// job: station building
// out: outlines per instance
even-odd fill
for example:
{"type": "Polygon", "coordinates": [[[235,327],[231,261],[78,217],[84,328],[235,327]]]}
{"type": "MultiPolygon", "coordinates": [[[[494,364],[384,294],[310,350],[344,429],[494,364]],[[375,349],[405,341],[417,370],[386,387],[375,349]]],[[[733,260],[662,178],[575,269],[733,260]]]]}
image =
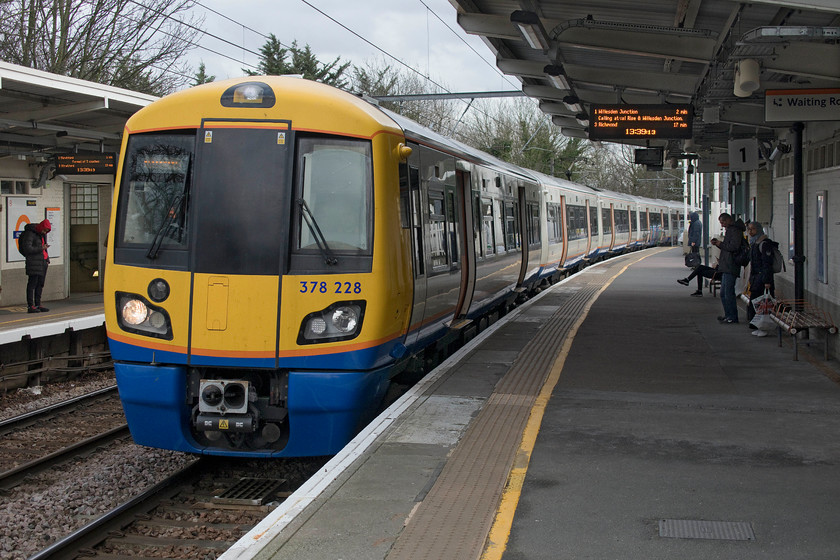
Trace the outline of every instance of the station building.
{"type": "Polygon", "coordinates": [[[2,253],[0,257],[0,306],[25,306],[26,277],[23,257],[17,250],[17,239],[26,224],[49,219],[53,228],[48,237],[50,262],[42,299],[46,301],[63,299],[73,294],[101,291],[105,250],[115,176],[115,163],[125,122],[135,111],[157,99],[152,96],[0,62],[0,224],[0,245],[2,253]]]}

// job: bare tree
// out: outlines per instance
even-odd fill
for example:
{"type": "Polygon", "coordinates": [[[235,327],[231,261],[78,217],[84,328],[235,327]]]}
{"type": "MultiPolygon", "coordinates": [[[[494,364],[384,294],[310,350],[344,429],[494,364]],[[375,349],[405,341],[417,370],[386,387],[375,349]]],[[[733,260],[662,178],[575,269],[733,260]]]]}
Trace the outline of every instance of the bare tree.
{"type": "MultiPolygon", "coordinates": [[[[362,66],[353,65],[350,83],[350,90],[357,94],[372,96],[430,94],[436,93],[438,88],[416,73],[390,65],[383,59],[367,60],[362,66]]],[[[380,105],[445,135],[451,135],[464,106],[458,101],[424,99],[426,100],[394,101],[382,101],[380,105]]]]}
{"type": "Polygon", "coordinates": [[[505,161],[554,176],[570,176],[569,170],[585,164],[592,145],[580,139],[572,139],[562,136],[559,129],[529,100],[518,99],[485,103],[471,113],[471,117],[461,130],[460,139],[505,161]]]}
{"type": "Polygon", "coordinates": [[[680,200],[682,196],[681,170],[667,170],[655,171],[634,163],[634,146],[610,143],[598,150],[591,152],[585,167],[581,168],[580,175],[573,178],[596,188],[610,190],[640,196],[670,200],[680,200]]]}
{"type": "Polygon", "coordinates": [[[192,80],[187,65],[178,61],[193,45],[192,41],[200,32],[201,21],[190,13],[194,0],[32,0],[0,0],[0,58],[9,62],[54,73],[158,95],[173,91],[192,80]]]}

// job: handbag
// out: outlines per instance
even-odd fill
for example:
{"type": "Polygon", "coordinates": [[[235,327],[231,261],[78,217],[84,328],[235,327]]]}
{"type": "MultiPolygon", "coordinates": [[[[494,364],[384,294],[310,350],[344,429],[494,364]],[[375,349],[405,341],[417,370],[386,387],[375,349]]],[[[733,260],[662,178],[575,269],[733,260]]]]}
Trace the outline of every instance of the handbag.
{"type": "Polygon", "coordinates": [[[690,252],[685,254],[685,266],[691,268],[695,268],[701,264],[700,253],[690,252]]]}

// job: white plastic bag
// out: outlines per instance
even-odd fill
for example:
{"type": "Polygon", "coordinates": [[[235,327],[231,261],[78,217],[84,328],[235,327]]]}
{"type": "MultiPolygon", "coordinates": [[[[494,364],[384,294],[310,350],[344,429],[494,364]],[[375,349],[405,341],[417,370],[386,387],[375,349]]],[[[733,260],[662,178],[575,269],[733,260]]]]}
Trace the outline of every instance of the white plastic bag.
{"type": "Polygon", "coordinates": [[[765,331],[770,331],[774,329],[776,325],[772,318],[772,314],[776,301],[766,288],[764,294],[752,300],[752,304],[755,310],[756,314],[751,323],[759,329],[765,331]]]}

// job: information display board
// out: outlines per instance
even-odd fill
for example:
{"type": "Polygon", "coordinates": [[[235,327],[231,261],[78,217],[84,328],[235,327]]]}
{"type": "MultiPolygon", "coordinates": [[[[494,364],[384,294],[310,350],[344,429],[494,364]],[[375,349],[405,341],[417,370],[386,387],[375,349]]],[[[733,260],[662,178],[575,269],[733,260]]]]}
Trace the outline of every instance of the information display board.
{"type": "Polygon", "coordinates": [[[115,157],[115,153],[105,153],[92,155],[70,154],[56,156],[56,173],[65,175],[82,174],[115,174],[116,170],[115,157]]]}
{"type": "Polygon", "coordinates": [[[693,106],[689,104],[655,104],[633,105],[624,104],[606,105],[591,104],[590,112],[589,139],[594,140],[646,139],[690,139],[692,135],[693,106]]]}

